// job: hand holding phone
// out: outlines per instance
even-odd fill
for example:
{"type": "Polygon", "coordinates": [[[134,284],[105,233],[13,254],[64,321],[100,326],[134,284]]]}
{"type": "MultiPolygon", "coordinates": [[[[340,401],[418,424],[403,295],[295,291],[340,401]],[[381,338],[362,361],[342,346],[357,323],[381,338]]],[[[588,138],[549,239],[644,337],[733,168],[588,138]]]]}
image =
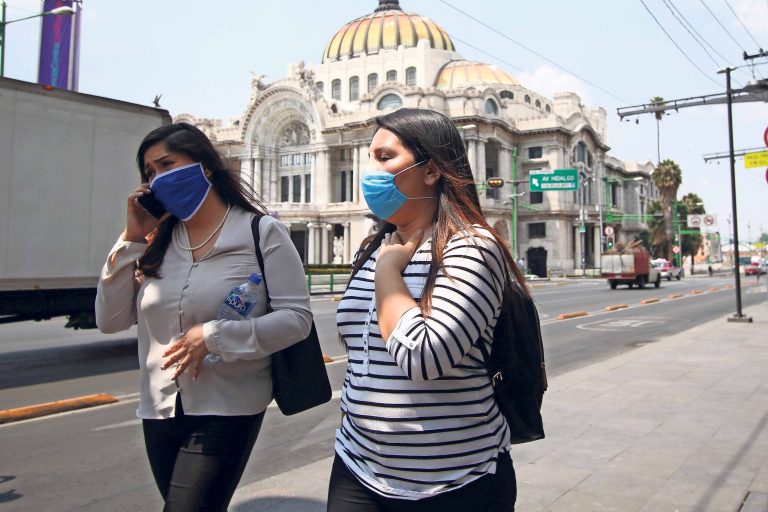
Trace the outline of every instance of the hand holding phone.
{"type": "Polygon", "coordinates": [[[153,194],[145,194],[137,198],[137,203],[151,216],[156,219],[160,219],[166,212],[166,210],[160,201],[155,198],[153,194]]]}

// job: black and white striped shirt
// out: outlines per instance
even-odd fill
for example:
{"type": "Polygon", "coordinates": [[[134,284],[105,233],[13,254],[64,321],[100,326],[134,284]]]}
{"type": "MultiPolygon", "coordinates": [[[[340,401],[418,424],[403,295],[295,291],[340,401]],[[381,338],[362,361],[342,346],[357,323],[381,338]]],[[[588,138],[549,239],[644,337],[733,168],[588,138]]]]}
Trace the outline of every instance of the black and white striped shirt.
{"type": "MultiPolygon", "coordinates": [[[[446,273],[440,272],[435,281],[429,315],[425,317],[417,306],[407,311],[401,317],[386,346],[378,328],[373,284],[378,249],[354,277],[339,304],[337,315],[338,328],[348,347],[349,360],[341,401],[344,418],[336,436],[336,452],[361,482],[384,496],[408,499],[421,499],[462,486],[488,473],[495,473],[497,455],[509,445],[508,428],[493,399],[493,390],[477,343],[485,343],[489,351],[501,301],[505,266],[501,250],[489,233],[481,229],[482,236],[459,234],[453,237],[443,253],[446,273]]],[[[402,275],[411,294],[418,302],[428,275],[432,243],[429,239],[416,252],[402,275]]]]}

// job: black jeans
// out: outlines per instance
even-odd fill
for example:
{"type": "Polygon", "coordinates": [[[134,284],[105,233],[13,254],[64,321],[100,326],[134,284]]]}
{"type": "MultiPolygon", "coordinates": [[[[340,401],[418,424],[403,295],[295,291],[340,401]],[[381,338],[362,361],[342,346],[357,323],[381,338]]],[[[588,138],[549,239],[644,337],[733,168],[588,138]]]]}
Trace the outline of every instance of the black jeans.
{"type": "Polygon", "coordinates": [[[489,512],[514,512],[517,491],[515,474],[511,458],[508,453],[500,453],[495,474],[488,474],[458,489],[442,493],[432,497],[419,500],[410,500],[384,497],[365,487],[354,475],[337,454],[334,461],[330,478],[327,511],[332,512],[460,512],[476,511],[489,512]]]}
{"type": "Polygon", "coordinates": [[[226,511],[251,453],[262,423],[264,412],[256,415],[240,416],[192,416],[184,414],[179,394],[175,402],[177,415],[172,418],[157,420],[143,420],[144,439],[151,468],[157,485],[165,501],[164,512],[199,511],[226,511]]]}

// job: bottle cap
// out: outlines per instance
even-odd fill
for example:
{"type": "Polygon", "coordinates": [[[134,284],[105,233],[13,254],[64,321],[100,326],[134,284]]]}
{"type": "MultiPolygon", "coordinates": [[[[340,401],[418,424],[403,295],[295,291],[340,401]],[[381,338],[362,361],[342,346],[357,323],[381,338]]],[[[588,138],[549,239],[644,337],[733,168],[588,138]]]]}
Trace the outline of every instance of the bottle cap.
{"type": "Polygon", "coordinates": [[[249,280],[253,283],[256,284],[260,284],[262,280],[262,276],[257,273],[253,273],[249,276],[249,280]]]}

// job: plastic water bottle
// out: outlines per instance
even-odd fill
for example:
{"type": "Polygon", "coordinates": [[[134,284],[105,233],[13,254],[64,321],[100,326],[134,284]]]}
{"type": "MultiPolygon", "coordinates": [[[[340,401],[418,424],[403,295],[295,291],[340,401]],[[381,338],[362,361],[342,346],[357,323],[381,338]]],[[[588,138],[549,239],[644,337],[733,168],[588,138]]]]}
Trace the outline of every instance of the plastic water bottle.
{"type": "MultiPolygon", "coordinates": [[[[258,286],[262,281],[262,276],[256,273],[252,273],[246,282],[233,288],[220,306],[217,317],[217,319],[236,320],[243,320],[250,317],[255,308],[258,294],[258,286]]],[[[221,358],[218,354],[209,353],[206,357],[206,360],[212,363],[218,362],[221,358]]]]}

